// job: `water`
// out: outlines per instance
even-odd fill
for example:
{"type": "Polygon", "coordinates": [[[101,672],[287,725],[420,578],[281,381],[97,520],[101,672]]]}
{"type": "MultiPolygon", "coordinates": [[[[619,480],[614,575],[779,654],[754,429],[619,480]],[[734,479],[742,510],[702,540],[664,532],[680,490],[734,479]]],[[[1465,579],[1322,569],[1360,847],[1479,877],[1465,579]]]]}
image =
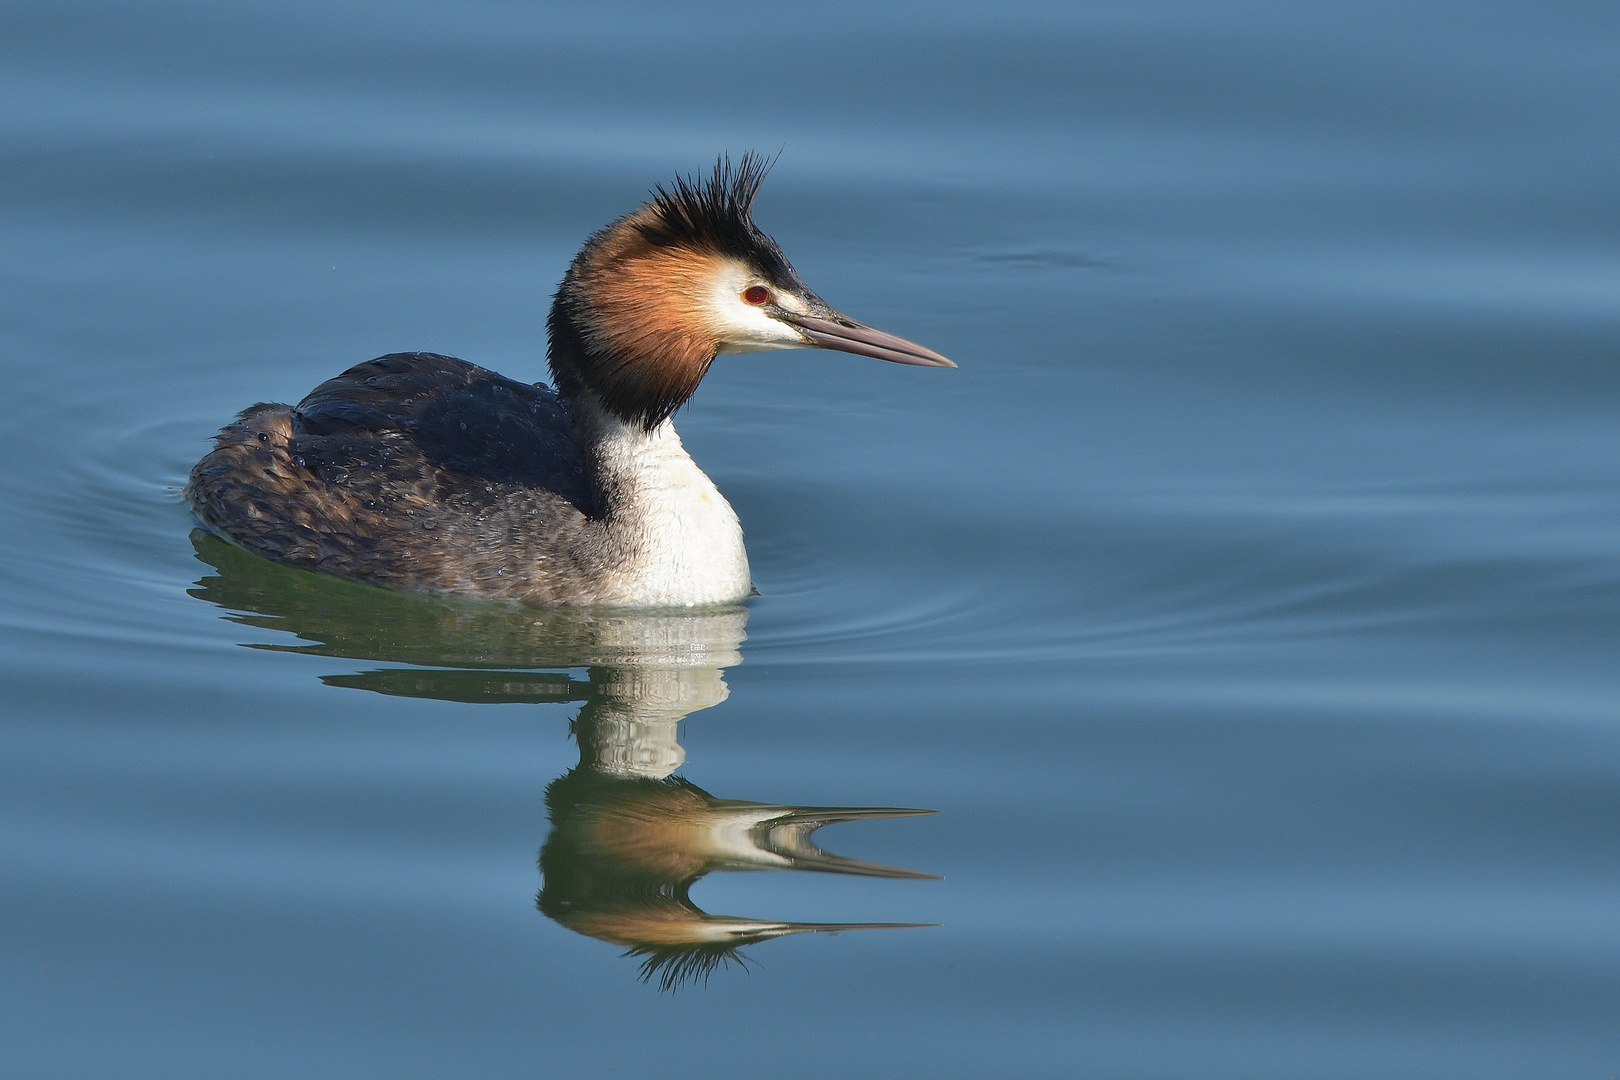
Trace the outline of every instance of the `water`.
{"type": "Polygon", "coordinates": [[[1620,1070],[1620,444],[1620,202],[1620,18],[1611,4],[682,5],[13,3],[0,13],[0,330],[9,406],[0,417],[0,866],[0,1072],[21,1077],[1005,1076],[1010,1077],[1607,1077],[1620,1070]],[[219,424],[254,400],[290,400],[351,363],[400,348],[447,351],[523,379],[540,379],[545,303],[578,242],[664,180],[747,148],[784,151],[756,214],[830,303],[956,358],[952,373],[809,352],[722,359],[679,421],[685,442],[742,514],[760,595],[744,612],[585,620],[387,595],[266,565],[194,533],[177,488],[219,424]],[[738,962],[647,942],[735,929],[792,923],[935,924],[763,939],[738,962]],[[940,813],[832,823],[791,807],[910,808],[940,813]]]}

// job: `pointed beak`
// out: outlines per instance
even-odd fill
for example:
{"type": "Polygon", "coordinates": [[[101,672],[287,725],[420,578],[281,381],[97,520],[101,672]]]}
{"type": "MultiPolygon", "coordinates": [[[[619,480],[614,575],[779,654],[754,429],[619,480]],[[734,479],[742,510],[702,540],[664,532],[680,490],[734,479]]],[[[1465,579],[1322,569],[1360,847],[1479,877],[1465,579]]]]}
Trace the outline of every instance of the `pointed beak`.
{"type": "Polygon", "coordinates": [[[907,365],[954,368],[955,364],[944,356],[921,345],[855,321],[829,309],[815,314],[803,314],[787,311],[780,312],[776,317],[800,331],[814,347],[846,352],[907,365]]]}

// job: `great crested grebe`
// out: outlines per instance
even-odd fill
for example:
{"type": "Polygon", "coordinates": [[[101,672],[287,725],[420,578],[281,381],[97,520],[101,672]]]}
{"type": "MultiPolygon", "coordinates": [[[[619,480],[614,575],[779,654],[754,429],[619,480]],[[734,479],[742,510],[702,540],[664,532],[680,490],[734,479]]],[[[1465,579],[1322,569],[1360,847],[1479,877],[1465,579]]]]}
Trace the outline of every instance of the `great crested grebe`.
{"type": "Polygon", "coordinates": [[[708,180],[680,179],[590,238],[564,275],[550,311],[548,361],[556,388],[519,383],[456,358],[428,353],[394,353],[361,364],[318,386],[295,407],[260,403],[242,412],[191,472],[184,496],[206,528],[256,554],[289,564],[386,587],[550,605],[695,606],[741,602],[753,590],[741,528],[735,512],[683,448],[669,418],[691,396],[717,354],[800,348],[832,349],[905,364],[952,368],[953,362],[932,350],[849,319],[831,308],[801,281],[775,242],[756,227],[749,211],[769,163],[749,153],[734,167],[723,159],[708,180]]]}

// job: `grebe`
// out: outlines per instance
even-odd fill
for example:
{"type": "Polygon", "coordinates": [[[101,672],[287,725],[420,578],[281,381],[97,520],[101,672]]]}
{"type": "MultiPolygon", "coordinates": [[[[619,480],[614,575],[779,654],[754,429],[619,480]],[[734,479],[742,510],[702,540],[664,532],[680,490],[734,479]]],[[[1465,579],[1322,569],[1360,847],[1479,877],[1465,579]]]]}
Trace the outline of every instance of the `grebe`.
{"type": "Polygon", "coordinates": [[[776,243],[754,225],[750,209],[769,163],[750,153],[734,167],[723,158],[707,180],[682,179],[589,238],[566,272],[550,310],[548,360],[555,388],[519,383],[456,358],[428,353],[395,353],[360,364],[317,387],[295,407],[260,403],[242,412],[191,472],[184,496],[206,528],[252,552],[280,562],[380,586],[545,605],[702,606],[740,602],[753,591],[742,531],[734,510],[684,450],[670,417],[691,396],[717,354],[798,348],[834,349],[904,364],[953,368],[940,353],[854,321],[832,309],[800,280],[776,243]]]}

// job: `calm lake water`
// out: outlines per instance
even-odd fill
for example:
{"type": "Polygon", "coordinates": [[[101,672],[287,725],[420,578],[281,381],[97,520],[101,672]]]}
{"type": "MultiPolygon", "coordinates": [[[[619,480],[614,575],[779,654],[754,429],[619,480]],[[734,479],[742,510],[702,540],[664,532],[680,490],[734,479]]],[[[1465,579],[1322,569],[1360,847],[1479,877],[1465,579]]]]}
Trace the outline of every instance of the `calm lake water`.
{"type": "Polygon", "coordinates": [[[1604,1078],[1620,1068],[1620,8],[1610,3],[517,4],[7,2],[0,13],[0,684],[0,1073],[15,1078],[590,1077],[1604,1078]],[[956,358],[957,372],[808,352],[723,358],[678,422],[688,446],[741,513],[760,594],[745,611],[585,618],[385,594],[269,565],[196,533],[178,487],[216,428],[253,401],[290,401],[350,364],[396,349],[445,351],[526,380],[544,379],[544,313],[566,263],[588,233],[723,151],[783,151],[755,214],[831,304],[956,358]],[[767,938],[731,958],[694,940],[812,924],[932,924],[767,938]]]}

